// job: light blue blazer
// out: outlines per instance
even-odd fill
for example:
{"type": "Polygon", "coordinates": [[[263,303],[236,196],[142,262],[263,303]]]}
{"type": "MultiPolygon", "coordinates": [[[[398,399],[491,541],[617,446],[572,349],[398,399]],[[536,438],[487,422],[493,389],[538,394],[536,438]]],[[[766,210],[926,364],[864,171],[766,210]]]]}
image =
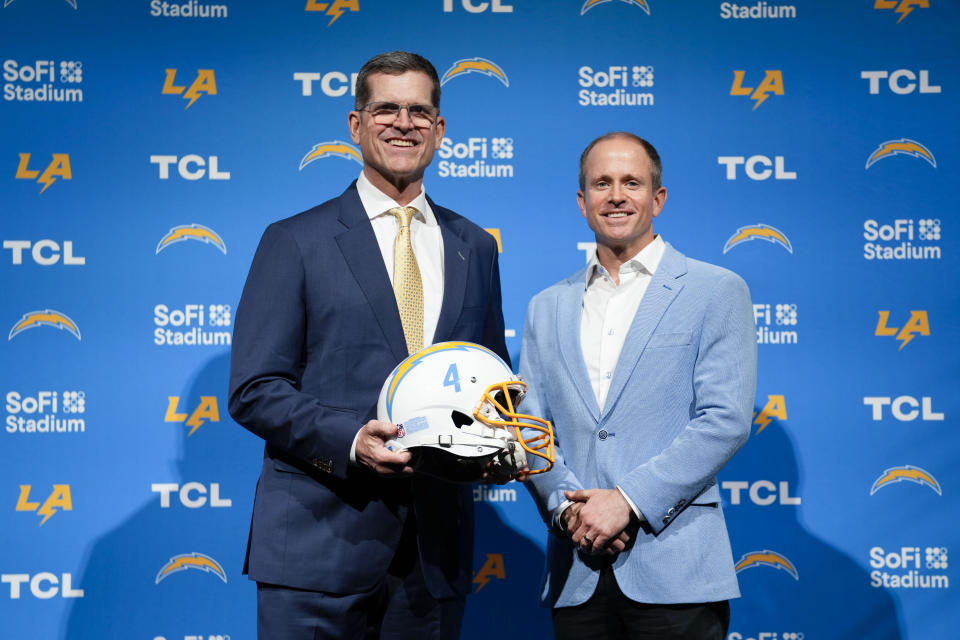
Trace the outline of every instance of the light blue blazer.
{"type": "Polygon", "coordinates": [[[519,368],[529,387],[522,411],[552,420],[558,444],[555,467],[526,483],[551,531],[541,603],[545,606],[572,606],[585,602],[595,590],[600,572],[596,563],[581,555],[567,537],[551,526],[555,509],[565,500],[563,490],[621,487],[647,519],[634,544],[616,557],[613,570],[623,594],[638,602],[663,604],[720,601],[740,596],[716,476],[748,438],[756,386],[757,352],[751,300],[745,282],[731,271],[686,257],[668,244],[661,261],[638,308],[613,375],[605,408],[599,410],[588,376],[580,345],[580,320],[587,273],[583,270],[535,295],[528,308],[519,368]]]}

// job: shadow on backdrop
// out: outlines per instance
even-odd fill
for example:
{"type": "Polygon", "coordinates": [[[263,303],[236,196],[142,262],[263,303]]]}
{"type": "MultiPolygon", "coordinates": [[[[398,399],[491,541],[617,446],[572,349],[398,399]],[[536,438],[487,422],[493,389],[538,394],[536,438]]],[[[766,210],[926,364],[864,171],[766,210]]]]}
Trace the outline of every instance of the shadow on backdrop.
{"type": "MultiPolygon", "coordinates": [[[[785,422],[773,422],[758,433],[754,432],[745,446],[721,472],[720,483],[770,481],[779,497],[770,505],[755,504],[746,488],[739,490],[739,504],[729,504],[735,500],[733,491],[724,490],[724,513],[728,524],[735,563],[746,565],[738,574],[742,598],[731,601],[731,631],[755,638],[762,632],[776,633],[779,640],[868,638],[872,640],[899,640],[903,634],[894,597],[885,589],[871,587],[869,573],[853,559],[816,536],[803,526],[798,517],[800,505],[781,504],[784,494],[780,489],[782,481],[789,487],[788,498],[803,497],[803,486],[799,477],[797,457],[785,422]],[[773,551],[786,561],[767,562],[771,556],[743,557],[751,552],[773,551]],[[796,602],[815,603],[815,607],[805,610],[796,606],[796,602]]],[[[763,502],[773,495],[768,485],[756,494],[763,502]]],[[[842,527],[844,514],[837,514],[836,526],[842,527]]]]}
{"type": "Polygon", "coordinates": [[[232,421],[226,410],[225,393],[230,357],[225,354],[211,359],[196,375],[188,391],[180,396],[179,411],[189,414],[202,404],[203,397],[216,396],[219,420],[207,419],[190,435],[189,425],[163,422],[163,407],[156,419],[160,427],[179,429],[178,454],[174,471],[165,477],[145,480],[148,492],[152,483],[171,483],[182,487],[188,483],[200,483],[185,494],[190,508],[181,501],[180,491],[168,491],[169,507],[161,507],[162,493],[153,491],[151,500],[91,546],[81,580],[86,596],[73,602],[63,636],[68,640],[96,640],[111,638],[183,640],[185,636],[252,638],[256,632],[255,587],[241,572],[262,443],[232,421]],[[211,559],[187,557],[195,552],[211,559]]]}

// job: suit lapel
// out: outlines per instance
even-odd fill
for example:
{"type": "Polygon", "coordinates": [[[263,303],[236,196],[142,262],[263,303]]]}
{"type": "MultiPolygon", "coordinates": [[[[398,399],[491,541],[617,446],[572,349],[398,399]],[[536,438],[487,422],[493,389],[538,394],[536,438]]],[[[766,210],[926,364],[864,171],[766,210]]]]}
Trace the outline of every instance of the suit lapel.
{"type": "Polygon", "coordinates": [[[336,241],[347,264],[371,307],[391,350],[398,361],[407,357],[408,353],[396,301],[374,232],[361,202],[354,182],[339,199],[340,209],[339,221],[348,229],[336,236],[336,241]]]}
{"type": "Polygon", "coordinates": [[[585,271],[580,271],[569,279],[559,295],[557,314],[557,332],[561,357],[572,383],[580,395],[583,402],[595,420],[599,420],[600,412],[587,372],[583,357],[580,336],[581,315],[585,283],[585,271]]]}
{"type": "Polygon", "coordinates": [[[444,280],[444,290],[441,311],[433,338],[433,342],[442,342],[448,338],[461,314],[467,280],[471,249],[457,233],[456,222],[446,210],[429,201],[440,228],[443,242],[444,280]]]}
{"type": "Polygon", "coordinates": [[[617,363],[608,393],[603,414],[608,415],[615,406],[626,384],[637,364],[652,334],[666,311],[683,287],[679,279],[686,271],[686,261],[684,256],[667,244],[661,261],[641,301],[627,335],[617,363]]]}

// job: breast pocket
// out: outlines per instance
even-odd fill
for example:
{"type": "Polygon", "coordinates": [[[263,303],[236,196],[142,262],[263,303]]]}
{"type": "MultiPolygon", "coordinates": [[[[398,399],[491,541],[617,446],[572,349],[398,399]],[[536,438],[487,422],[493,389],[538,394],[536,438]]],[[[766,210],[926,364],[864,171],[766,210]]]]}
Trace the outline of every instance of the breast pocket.
{"type": "Polygon", "coordinates": [[[692,341],[692,332],[679,332],[675,333],[659,333],[652,335],[647,345],[647,348],[659,348],[685,346],[690,345],[692,341]]]}

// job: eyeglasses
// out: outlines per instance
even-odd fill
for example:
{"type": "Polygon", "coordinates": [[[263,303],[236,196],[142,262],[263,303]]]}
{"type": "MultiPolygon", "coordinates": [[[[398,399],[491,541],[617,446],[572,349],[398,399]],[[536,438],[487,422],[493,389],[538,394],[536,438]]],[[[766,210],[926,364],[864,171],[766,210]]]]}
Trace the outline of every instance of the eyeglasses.
{"type": "Polygon", "coordinates": [[[370,113],[375,123],[383,125],[393,124],[403,109],[407,110],[410,120],[415,126],[424,128],[432,126],[436,121],[439,114],[439,109],[431,105],[417,104],[402,105],[394,102],[377,101],[366,104],[358,109],[370,113]]]}

